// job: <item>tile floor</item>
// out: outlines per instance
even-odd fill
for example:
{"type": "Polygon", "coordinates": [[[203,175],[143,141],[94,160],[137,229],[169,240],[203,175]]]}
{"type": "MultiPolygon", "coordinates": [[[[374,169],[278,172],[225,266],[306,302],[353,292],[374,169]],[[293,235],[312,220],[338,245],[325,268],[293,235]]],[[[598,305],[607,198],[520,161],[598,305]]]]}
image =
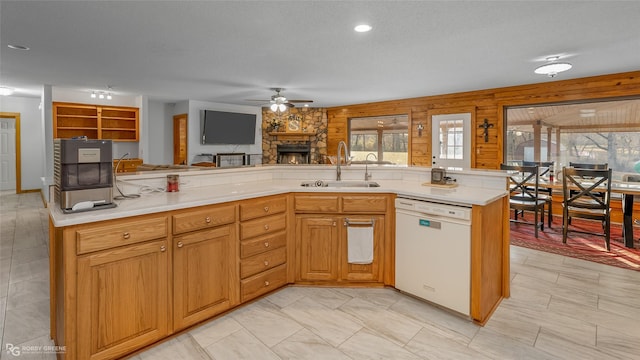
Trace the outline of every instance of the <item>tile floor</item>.
{"type": "MultiPolygon", "coordinates": [[[[640,272],[632,271],[512,246],[511,267],[512,296],[504,301],[485,327],[479,327],[466,320],[390,289],[356,289],[288,287],[137,355],[133,359],[466,359],[640,359],[640,272]]],[[[37,193],[17,195],[0,191],[0,336],[2,340],[1,359],[55,359],[53,354],[22,354],[16,358],[5,349],[7,345],[51,345],[48,335],[48,305],[47,214],[37,193]]]]}

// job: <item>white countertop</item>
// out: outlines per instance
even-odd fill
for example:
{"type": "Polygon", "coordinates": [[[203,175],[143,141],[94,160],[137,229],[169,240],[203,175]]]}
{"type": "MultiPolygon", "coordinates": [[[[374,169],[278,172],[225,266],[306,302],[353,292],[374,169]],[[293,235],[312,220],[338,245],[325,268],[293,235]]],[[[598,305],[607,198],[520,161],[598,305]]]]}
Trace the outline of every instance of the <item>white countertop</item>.
{"type": "MultiPolygon", "coordinates": [[[[364,188],[352,187],[302,187],[300,179],[286,179],[281,171],[275,167],[263,167],[256,172],[256,168],[249,168],[245,171],[235,171],[231,181],[215,184],[216,177],[200,181],[193,180],[190,185],[180,187],[180,191],[172,193],[160,192],[142,193],[140,197],[126,200],[115,200],[117,207],[109,209],[101,209],[68,214],[64,214],[57,204],[49,204],[50,214],[55,227],[60,227],[128,217],[246,199],[271,195],[293,192],[321,193],[332,192],[371,193],[394,193],[401,196],[459,205],[485,205],[507,195],[506,189],[480,187],[462,183],[454,188],[441,188],[421,185],[424,181],[424,176],[417,178],[413,175],[404,177],[405,179],[384,179],[384,177],[397,177],[397,169],[393,176],[386,176],[379,172],[373,180],[381,187],[364,188]],[[272,172],[271,176],[265,176],[264,171],[272,172]],[[238,177],[246,181],[238,182],[238,177]]],[[[155,180],[149,173],[142,176],[127,176],[125,181],[130,182],[139,179],[161,183],[164,179],[155,174],[155,180]]],[[[307,180],[315,179],[314,174],[297,175],[307,180]]],[[[124,193],[132,193],[130,186],[123,189],[124,193]]],[[[363,170],[356,168],[358,174],[363,170]]]]}

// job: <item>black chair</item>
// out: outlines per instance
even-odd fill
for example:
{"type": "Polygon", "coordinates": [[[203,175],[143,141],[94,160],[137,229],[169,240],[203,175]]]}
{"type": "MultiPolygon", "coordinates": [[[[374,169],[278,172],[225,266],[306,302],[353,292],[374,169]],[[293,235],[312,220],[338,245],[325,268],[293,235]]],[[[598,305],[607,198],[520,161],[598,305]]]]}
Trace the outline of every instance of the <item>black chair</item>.
{"type": "Polygon", "coordinates": [[[547,201],[538,197],[539,178],[537,166],[531,166],[509,165],[501,164],[501,169],[512,172],[509,177],[509,185],[510,199],[509,197],[510,208],[514,210],[514,219],[511,219],[512,222],[525,223],[535,225],[535,237],[538,238],[538,227],[542,232],[544,229],[544,208],[547,201]],[[534,222],[518,221],[518,212],[523,212],[525,211],[533,211],[534,215],[534,222]]]}
{"type": "MultiPolygon", "coordinates": [[[[634,202],[640,202],[640,196],[631,196],[634,201],[626,205],[626,199],[629,195],[622,194],[622,202],[623,212],[626,211],[626,206],[630,206],[632,210],[634,202]]],[[[625,174],[621,177],[623,182],[640,182],[640,174],[625,174]]],[[[640,225],[640,218],[633,220],[632,225],[640,225]]],[[[629,230],[633,231],[632,226],[629,229],[625,228],[624,231],[629,231],[629,230]]],[[[626,222],[625,225],[626,227],[626,222]]]]}
{"type": "MultiPolygon", "coordinates": [[[[569,165],[570,167],[582,169],[587,169],[604,170],[608,169],[608,163],[578,163],[570,162],[569,165]]],[[[604,193],[599,193],[600,197],[604,197],[604,193]]],[[[575,193],[573,190],[571,193],[573,196],[575,193]]]]}
{"type": "Polygon", "coordinates": [[[595,235],[604,236],[607,251],[610,251],[610,209],[611,179],[612,169],[605,170],[583,169],[565,167],[563,170],[563,243],[567,242],[567,235],[569,231],[591,234],[595,235]],[[603,233],[601,234],[577,230],[578,229],[569,229],[573,217],[602,221],[603,233]],[[587,184],[584,179],[589,179],[587,184]]]}
{"type": "Polygon", "coordinates": [[[588,163],[580,163],[570,162],[569,167],[584,169],[604,170],[608,169],[608,163],[599,163],[594,164],[588,163]]]}
{"type": "MultiPolygon", "coordinates": [[[[552,210],[552,196],[553,192],[551,187],[543,187],[538,189],[539,193],[539,198],[545,199],[547,207],[548,223],[548,227],[551,228],[552,221],[553,217],[552,210]]],[[[554,162],[543,162],[523,161],[522,164],[524,166],[538,166],[539,170],[539,176],[542,177],[551,175],[550,171],[553,171],[554,162]]]]}

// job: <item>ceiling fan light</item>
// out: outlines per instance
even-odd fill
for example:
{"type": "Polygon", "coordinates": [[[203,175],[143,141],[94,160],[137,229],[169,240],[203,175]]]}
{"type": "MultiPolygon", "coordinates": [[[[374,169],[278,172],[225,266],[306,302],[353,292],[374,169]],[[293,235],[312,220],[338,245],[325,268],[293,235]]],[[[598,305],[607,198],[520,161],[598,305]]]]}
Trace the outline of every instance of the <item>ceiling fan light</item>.
{"type": "Polygon", "coordinates": [[[566,71],[572,68],[572,64],[565,62],[553,62],[555,63],[550,63],[539,66],[533,71],[537,74],[548,75],[546,76],[554,77],[557,73],[561,72],[566,71]]]}
{"type": "Polygon", "coordinates": [[[270,108],[273,112],[276,112],[278,109],[278,104],[275,103],[271,105],[270,108]]]}
{"type": "Polygon", "coordinates": [[[287,106],[286,105],[281,103],[277,105],[278,109],[280,112],[284,112],[287,108],[287,106]]]}

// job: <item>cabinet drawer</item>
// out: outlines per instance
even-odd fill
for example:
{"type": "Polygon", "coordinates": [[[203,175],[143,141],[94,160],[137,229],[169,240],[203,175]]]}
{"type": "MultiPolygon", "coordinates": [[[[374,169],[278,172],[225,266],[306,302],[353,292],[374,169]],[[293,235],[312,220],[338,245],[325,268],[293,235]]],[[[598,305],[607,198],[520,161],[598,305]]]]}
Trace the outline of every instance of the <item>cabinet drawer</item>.
{"type": "Polygon", "coordinates": [[[286,245],[286,235],[285,231],[280,233],[274,234],[249,240],[242,241],[240,247],[240,256],[243,258],[249,257],[258,254],[277,248],[282,247],[286,245]]]}
{"type": "Polygon", "coordinates": [[[77,248],[77,253],[82,254],[96,251],[145,241],[160,238],[166,238],[168,235],[168,230],[167,217],[156,217],[158,218],[124,221],[114,221],[102,226],[96,226],[89,228],[76,230],[77,248]]]}
{"type": "Polygon", "coordinates": [[[241,223],[240,225],[241,239],[246,239],[261,235],[273,233],[280,230],[285,229],[286,225],[286,213],[279,214],[270,216],[256,219],[241,223]]]}
{"type": "Polygon", "coordinates": [[[339,203],[338,202],[338,196],[306,195],[300,195],[295,197],[294,206],[296,212],[337,212],[339,203]]]}
{"type": "Polygon", "coordinates": [[[243,221],[265,216],[284,212],[286,209],[286,197],[279,197],[275,198],[260,199],[244,202],[240,204],[240,220],[243,221]]]}
{"type": "Polygon", "coordinates": [[[342,208],[343,212],[364,212],[368,213],[373,212],[379,212],[384,213],[387,209],[387,196],[342,196],[342,208]]]}
{"type": "Polygon", "coordinates": [[[173,215],[173,233],[178,234],[191,231],[218,226],[235,222],[235,205],[228,205],[226,206],[219,206],[204,208],[199,210],[195,210],[173,215]]]}
{"type": "Polygon", "coordinates": [[[286,247],[281,247],[281,248],[272,250],[268,252],[256,255],[241,261],[241,278],[243,279],[269,269],[273,268],[286,262],[286,247]]]}
{"type": "Polygon", "coordinates": [[[286,278],[286,273],[287,265],[283,264],[275,268],[266,271],[241,281],[241,301],[244,302],[283,286],[287,283],[286,278]]]}

